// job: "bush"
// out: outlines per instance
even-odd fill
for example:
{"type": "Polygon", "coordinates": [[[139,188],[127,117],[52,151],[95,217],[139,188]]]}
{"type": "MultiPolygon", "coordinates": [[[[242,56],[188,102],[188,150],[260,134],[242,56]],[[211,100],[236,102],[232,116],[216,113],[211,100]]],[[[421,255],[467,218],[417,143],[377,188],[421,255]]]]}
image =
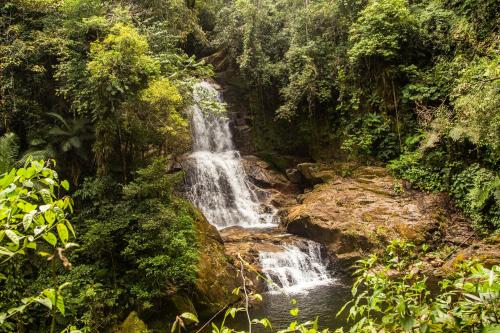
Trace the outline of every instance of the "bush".
{"type": "Polygon", "coordinates": [[[482,168],[478,164],[474,164],[454,177],[450,192],[456,203],[472,220],[477,228],[491,231],[496,230],[500,227],[500,177],[492,171],[482,168]]]}
{"type": "Polygon", "coordinates": [[[355,298],[344,306],[341,312],[351,304],[348,319],[355,322],[349,332],[491,332],[498,331],[500,322],[497,311],[500,304],[500,283],[499,278],[500,266],[493,266],[490,270],[478,263],[463,263],[453,277],[440,281],[437,295],[432,295],[427,282],[427,278],[418,273],[418,263],[413,244],[398,240],[391,242],[382,258],[374,254],[367,259],[358,261],[356,274],[357,278],[352,290],[355,298]]]}
{"type": "Polygon", "coordinates": [[[81,318],[87,327],[109,327],[125,316],[132,310],[140,311],[141,315],[164,311],[163,315],[167,314],[165,308],[170,296],[180,290],[189,290],[194,284],[196,277],[196,265],[198,261],[198,243],[196,238],[194,222],[197,216],[189,203],[174,194],[174,185],[182,179],[182,174],[165,174],[165,159],[158,159],[147,167],[139,170],[134,181],[124,186],[111,182],[109,178],[87,179],[76,195],[83,203],[87,209],[79,214],[80,236],[80,248],[75,252],[80,269],[75,270],[69,278],[73,283],[72,291],[80,302],[75,304],[74,318],[81,318]]]}
{"type": "MultiPolygon", "coordinates": [[[[424,157],[422,152],[419,150],[403,153],[399,158],[391,161],[387,166],[392,173],[396,176],[407,180],[420,189],[428,191],[442,191],[446,190],[446,184],[445,180],[447,175],[447,169],[440,166],[433,167],[426,165],[424,158],[430,158],[433,156],[428,156],[424,157]]],[[[436,159],[439,156],[435,156],[436,159]]]]}
{"type": "Polygon", "coordinates": [[[380,115],[373,113],[369,113],[356,119],[347,126],[344,134],[345,138],[342,144],[341,149],[347,153],[351,157],[360,157],[373,156],[383,161],[387,161],[398,153],[397,140],[396,136],[392,130],[390,121],[386,118],[380,115]]]}

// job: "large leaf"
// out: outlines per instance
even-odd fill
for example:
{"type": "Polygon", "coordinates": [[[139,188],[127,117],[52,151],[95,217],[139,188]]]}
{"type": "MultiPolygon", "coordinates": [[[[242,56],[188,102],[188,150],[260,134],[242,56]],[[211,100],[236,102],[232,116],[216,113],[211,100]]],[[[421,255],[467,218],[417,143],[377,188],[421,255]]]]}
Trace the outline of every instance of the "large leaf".
{"type": "Polygon", "coordinates": [[[63,242],[64,245],[68,240],[69,238],[69,233],[67,228],[64,224],[60,223],[56,226],[60,240],[63,242]]]}
{"type": "Polygon", "coordinates": [[[55,247],[57,243],[57,238],[52,232],[48,232],[47,234],[42,237],[51,245],[55,247]]]}

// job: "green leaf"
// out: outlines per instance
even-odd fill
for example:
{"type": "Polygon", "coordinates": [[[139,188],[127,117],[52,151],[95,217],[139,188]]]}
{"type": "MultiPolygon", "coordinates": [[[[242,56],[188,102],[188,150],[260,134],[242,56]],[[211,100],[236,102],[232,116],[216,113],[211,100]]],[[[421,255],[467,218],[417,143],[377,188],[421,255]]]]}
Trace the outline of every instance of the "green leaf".
{"type": "Polygon", "coordinates": [[[500,324],[494,324],[496,325],[491,325],[487,326],[482,329],[481,333],[499,333],[500,331],[500,324]]]}
{"type": "Polygon", "coordinates": [[[293,316],[297,316],[299,312],[299,308],[294,308],[290,310],[290,314],[293,316]]]}
{"type": "Polygon", "coordinates": [[[64,300],[63,296],[59,293],[57,295],[57,304],[56,304],[59,311],[64,317],[65,314],[65,309],[64,300]]]}
{"type": "Polygon", "coordinates": [[[185,312],[180,315],[181,319],[182,318],[190,320],[196,323],[199,323],[199,321],[196,315],[192,313],[188,312],[185,312]]]}
{"type": "Polygon", "coordinates": [[[9,229],[5,230],[5,234],[17,247],[19,244],[19,238],[16,233],[11,230],[7,230],[9,229]]]}
{"type": "Polygon", "coordinates": [[[75,236],[76,238],[76,234],[74,229],[71,223],[67,220],[65,220],[66,225],[71,232],[74,238],[75,236]]]}
{"type": "Polygon", "coordinates": [[[48,232],[47,234],[42,237],[51,245],[55,247],[57,243],[57,238],[52,232],[48,232]]]}
{"type": "Polygon", "coordinates": [[[37,297],[35,300],[36,302],[45,306],[50,309],[52,309],[52,304],[51,300],[47,297],[37,297]]]}
{"type": "Polygon", "coordinates": [[[415,319],[412,317],[408,317],[404,319],[402,323],[403,329],[408,332],[408,331],[412,331],[412,329],[415,324],[415,319]]]}
{"type": "Polygon", "coordinates": [[[31,225],[33,221],[34,213],[28,213],[24,215],[22,223],[25,231],[26,230],[31,226],[31,225]]]}
{"type": "Polygon", "coordinates": [[[34,231],[34,235],[37,236],[43,232],[47,227],[46,225],[42,225],[44,226],[39,226],[35,227],[34,231]]]}
{"type": "Polygon", "coordinates": [[[69,182],[67,180],[63,180],[62,182],[61,180],[61,185],[67,192],[69,189],[69,182]]]}
{"type": "Polygon", "coordinates": [[[56,216],[56,215],[53,210],[46,210],[44,214],[45,219],[49,225],[50,226],[54,223],[56,216]]]}
{"type": "Polygon", "coordinates": [[[260,324],[266,328],[272,328],[271,322],[267,318],[263,318],[261,319],[254,319],[253,318],[252,323],[260,324]]]}
{"type": "Polygon", "coordinates": [[[63,242],[64,245],[68,240],[69,238],[69,233],[67,228],[64,224],[60,223],[56,226],[60,240],[63,242]]]}
{"type": "Polygon", "coordinates": [[[8,256],[10,257],[14,255],[14,253],[6,248],[4,247],[0,247],[0,255],[4,256],[8,256]]]}

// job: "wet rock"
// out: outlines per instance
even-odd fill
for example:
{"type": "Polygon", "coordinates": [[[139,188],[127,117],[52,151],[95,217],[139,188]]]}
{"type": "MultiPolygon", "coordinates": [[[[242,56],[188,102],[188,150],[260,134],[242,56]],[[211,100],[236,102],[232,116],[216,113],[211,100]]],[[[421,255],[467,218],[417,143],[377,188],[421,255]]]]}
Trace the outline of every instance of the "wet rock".
{"type": "Polygon", "coordinates": [[[287,210],[287,214],[284,220],[287,230],[291,233],[308,238],[324,244],[335,257],[345,262],[347,266],[368,251],[380,250],[392,239],[401,238],[418,244],[424,242],[428,234],[440,221],[441,215],[435,213],[433,204],[434,196],[414,193],[403,195],[397,195],[393,190],[395,181],[383,168],[373,167],[361,167],[352,172],[352,176],[348,178],[339,177],[333,170],[327,171],[324,165],[310,164],[299,165],[301,171],[305,177],[314,182],[323,181],[327,182],[315,186],[312,190],[299,196],[296,204],[287,210]]]}
{"type": "Polygon", "coordinates": [[[336,177],[336,172],[330,168],[328,165],[320,163],[301,163],[297,165],[298,172],[299,171],[305,179],[310,185],[314,185],[324,183],[330,181],[336,177]]]}
{"type": "Polygon", "coordinates": [[[287,177],[292,183],[300,185],[304,184],[305,180],[305,179],[302,174],[298,169],[294,168],[288,168],[290,169],[286,169],[286,175],[287,177]]]}
{"type": "Polygon", "coordinates": [[[237,226],[222,229],[220,232],[224,242],[226,254],[231,260],[234,266],[240,267],[240,256],[245,262],[245,276],[252,281],[252,285],[251,289],[260,292],[268,287],[265,281],[259,278],[257,273],[262,271],[261,263],[259,259],[259,253],[266,252],[281,252],[284,250],[283,246],[289,244],[293,245],[305,251],[308,251],[308,245],[307,241],[299,237],[285,233],[283,229],[278,228],[262,229],[247,229],[237,226]]]}

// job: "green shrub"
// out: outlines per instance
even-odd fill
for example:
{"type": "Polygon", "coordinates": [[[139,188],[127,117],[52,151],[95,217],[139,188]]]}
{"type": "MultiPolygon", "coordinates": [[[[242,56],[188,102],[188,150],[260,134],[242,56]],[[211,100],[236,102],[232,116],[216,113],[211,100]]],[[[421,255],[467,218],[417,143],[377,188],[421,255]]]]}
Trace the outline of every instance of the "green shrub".
{"type": "Polygon", "coordinates": [[[358,261],[356,275],[357,279],[352,289],[355,298],[343,307],[342,312],[350,305],[348,320],[355,321],[349,331],[354,333],[373,332],[488,332],[497,331],[500,323],[498,313],[500,302],[500,266],[493,266],[490,270],[477,263],[466,263],[461,265],[452,278],[440,281],[438,294],[433,295],[429,288],[427,278],[419,273],[419,264],[412,244],[396,240],[391,243],[383,256],[372,255],[367,259],[358,261]]]}
{"type": "Polygon", "coordinates": [[[472,220],[477,228],[491,230],[497,230],[500,226],[500,177],[492,171],[482,168],[478,164],[474,164],[469,167],[454,177],[450,192],[456,203],[472,220]]]}
{"type": "Polygon", "coordinates": [[[131,310],[139,311],[141,315],[164,311],[163,316],[167,313],[164,307],[170,296],[180,290],[189,290],[195,282],[198,257],[198,247],[194,223],[196,216],[190,204],[175,195],[174,190],[176,183],[182,180],[182,174],[165,174],[165,159],[158,159],[148,166],[138,171],[134,181],[124,186],[113,182],[108,178],[87,179],[76,195],[87,208],[79,214],[80,247],[74,254],[78,257],[74,260],[79,266],[68,278],[73,282],[72,291],[79,302],[75,302],[74,319],[79,318],[89,327],[109,327],[125,317],[131,310]]]}
{"type": "Polygon", "coordinates": [[[446,190],[446,182],[445,182],[447,171],[445,168],[439,166],[431,167],[425,164],[423,153],[419,150],[403,153],[399,158],[389,162],[387,166],[390,171],[396,176],[407,180],[420,189],[428,191],[442,191],[446,190]]]}
{"type": "Polygon", "coordinates": [[[396,136],[391,129],[391,124],[388,119],[380,115],[373,113],[369,113],[356,119],[347,126],[344,133],[345,138],[342,144],[341,149],[347,153],[351,157],[356,158],[370,156],[374,156],[381,160],[386,161],[393,157],[398,153],[397,140],[396,136]]]}

